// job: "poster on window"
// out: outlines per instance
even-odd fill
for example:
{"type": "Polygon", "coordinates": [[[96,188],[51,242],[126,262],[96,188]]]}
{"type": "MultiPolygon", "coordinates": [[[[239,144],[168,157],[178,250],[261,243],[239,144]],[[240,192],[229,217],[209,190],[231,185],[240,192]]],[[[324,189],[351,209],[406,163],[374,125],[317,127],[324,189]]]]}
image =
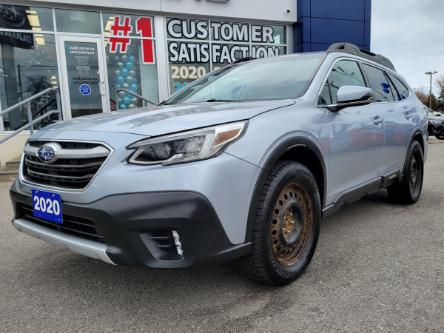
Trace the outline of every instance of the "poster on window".
{"type": "Polygon", "coordinates": [[[287,50],[286,43],[286,26],[267,25],[233,22],[226,22],[192,19],[169,18],[167,22],[168,52],[168,58],[170,66],[170,84],[172,92],[179,90],[184,86],[196,79],[202,77],[210,71],[227,65],[244,58],[263,58],[285,54],[287,50]]]}
{"type": "Polygon", "coordinates": [[[104,31],[106,47],[108,77],[111,100],[111,110],[119,109],[123,110],[142,106],[142,100],[136,96],[139,95],[154,101],[158,101],[157,69],[156,65],[154,31],[153,17],[129,15],[121,15],[109,13],[104,13],[104,31]]]}

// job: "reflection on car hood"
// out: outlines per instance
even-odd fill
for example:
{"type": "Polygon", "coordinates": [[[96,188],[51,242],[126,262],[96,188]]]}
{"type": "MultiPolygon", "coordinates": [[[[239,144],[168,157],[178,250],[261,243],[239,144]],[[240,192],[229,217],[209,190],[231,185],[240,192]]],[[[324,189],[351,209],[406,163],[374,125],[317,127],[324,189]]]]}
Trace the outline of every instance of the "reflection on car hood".
{"type": "Polygon", "coordinates": [[[444,122],[444,116],[428,115],[428,120],[430,120],[444,122]]]}
{"type": "Polygon", "coordinates": [[[140,108],[127,111],[119,111],[88,116],[81,117],[70,120],[59,122],[46,128],[46,130],[71,131],[122,132],[153,136],[230,122],[249,119],[259,114],[278,108],[284,107],[295,103],[295,100],[275,100],[271,101],[237,102],[181,104],[149,107],[145,108],[140,108]]]}

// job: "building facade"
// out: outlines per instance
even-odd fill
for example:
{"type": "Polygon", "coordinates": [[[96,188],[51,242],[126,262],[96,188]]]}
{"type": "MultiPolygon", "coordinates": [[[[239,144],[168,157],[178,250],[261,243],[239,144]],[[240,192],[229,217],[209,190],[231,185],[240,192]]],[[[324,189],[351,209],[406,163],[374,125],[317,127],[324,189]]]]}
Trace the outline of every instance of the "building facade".
{"type": "MultiPolygon", "coordinates": [[[[36,93],[50,87],[59,87],[64,120],[90,114],[137,107],[141,105],[141,101],[126,91],[140,95],[154,102],[159,102],[190,82],[220,67],[242,58],[249,57],[260,58],[296,52],[316,51],[326,49],[331,42],[346,41],[355,43],[369,50],[370,28],[370,0],[145,0],[109,1],[93,3],[89,0],[67,1],[18,1],[0,4],[0,111],[36,93]]],[[[0,133],[15,130],[27,122],[26,110],[17,110],[0,118],[0,133]]],[[[54,100],[49,96],[36,102],[32,110],[37,114],[44,109],[55,108],[54,100]]]]}

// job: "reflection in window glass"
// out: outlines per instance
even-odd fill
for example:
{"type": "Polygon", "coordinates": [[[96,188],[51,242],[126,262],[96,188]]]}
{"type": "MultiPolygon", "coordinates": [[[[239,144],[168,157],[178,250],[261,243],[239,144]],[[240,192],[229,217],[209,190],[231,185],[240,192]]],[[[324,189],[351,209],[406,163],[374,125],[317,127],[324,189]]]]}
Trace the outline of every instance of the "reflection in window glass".
{"type": "Polygon", "coordinates": [[[339,89],[343,86],[365,86],[365,81],[362,74],[360,69],[357,63],[353,61],[344,60],[342,61],[338,61],[333,68],[322,90],[318,103],[321,105],[337,104],[337,93],[339,89]]]}
{"type": "Polygon", "coordinates": [[[399,99],[401,100],[406,99],[409,95],[409,88],[396,77],[390,74],[389,73],[390,78],[399,94],[399,99]]]}
{"type": "Polygon", "coordinates": [[[197,103],[212,100],[244,101],[251,100],[267,100],[278,99],[297,98],[303,95],[317,70],[324,57],[323,55],[300,55],[292,57],[285,57],[275,58],[265,61],[258,61],[225,67],[193,83],[170,98],[166,104],[187,103],[197,103]]]}
{"type": "MultiPolygon", "coordinates": [[[[5,109],[35,94],[48,88],[57,86],[58,77],[57,70],[57,61],[54,35],[44,34],[28,34],[32,47],[25,48],[17,46],[15,42],[3,40],[0,44],[0,94],[1,108],[5,109]]],[[[24,108],[22,110],[18,110],[3,116],[4,126],[6,130],[11,130],[16,129],[23,125],[27,122],[26,112],[24,108]]],[[[33,113],[38,114],[44,110],[55,109],[56,107],[54,94],[49,96],[45,96],[35,102],[32,106],[33,113]]]]}
{"type": "Polygon", "coordinates": [[[99,56],[96,42],[87,42],[65,41],[64,45],[67,68],[68,89],[69,91],[71,114],[73,118],[102,112],[103,108],[100,90],[100,77],[99,56]]]}
{"type": "Polygon", "coordinates": [[[113,43],[111,38],[106,38],[106,44],[107,66],[111,106],[111,110],[116,110],[116,103],[119,103],[119,109],[129,109],[142,106],[141,100],[127,93],[121,93],[117,94],[116,90],[122,88],[142,96],[153,102],[158,102],[159,98],[158,87],[157,64],[156,66],[154,56],[155,45],[153,40],[131,39],[125,50],[118,46],[113,50],[113,43]],[[148,43],[152,43],[152,47],[148,47],[148,43]],[[148,54],[151,50],[153,54],[151,56],[148,54]]]}
{"type": "Polygon", "coordinates": [[[383,71],[375,67],[363,64],[363,68],[366,73],[369,80],[370,87],[374,90],[375,94],[375,102],[385,102],[394,101],[394,98],[392,94],[392,89],[390,84],[388,80],[383,71]]]}
{"type": "Polygon", "coordinates": [[[52,10],[49,8],[31,7],[27,6],[5,5],[0,5],[0,28],[6,29],[27,30],[31,30],[36,32],[45,31],[53,31],[53,27],[52,10]]]}
{"type": "Polygon", "coordinates": [[[56,21],[57,31],[62,32],[84,33],[95,34],[101,34],[100,21],[100,16],[98,12],[81,11],[71,10],[66,10],[56,9],[56,21]]]}

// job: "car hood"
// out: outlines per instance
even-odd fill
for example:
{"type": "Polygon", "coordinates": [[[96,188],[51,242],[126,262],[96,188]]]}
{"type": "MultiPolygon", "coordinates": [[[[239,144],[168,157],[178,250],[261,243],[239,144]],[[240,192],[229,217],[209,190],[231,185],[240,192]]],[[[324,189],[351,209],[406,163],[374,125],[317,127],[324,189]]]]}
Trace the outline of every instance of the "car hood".
{"type": "Polygon", "coordinates": [[[59,122],[46,128],[48,131],[84,131],[107,132],[120,132],[151,136],[177,132],[197,128],[235,121],[246,120],[265,112],[275,109],[284,107],[295,103],[295,100],[282,100],[246,102],[180,104],[140,108],[127,111],[119,111],[99,114],[81,117],[70,120],[59,122]]]}

